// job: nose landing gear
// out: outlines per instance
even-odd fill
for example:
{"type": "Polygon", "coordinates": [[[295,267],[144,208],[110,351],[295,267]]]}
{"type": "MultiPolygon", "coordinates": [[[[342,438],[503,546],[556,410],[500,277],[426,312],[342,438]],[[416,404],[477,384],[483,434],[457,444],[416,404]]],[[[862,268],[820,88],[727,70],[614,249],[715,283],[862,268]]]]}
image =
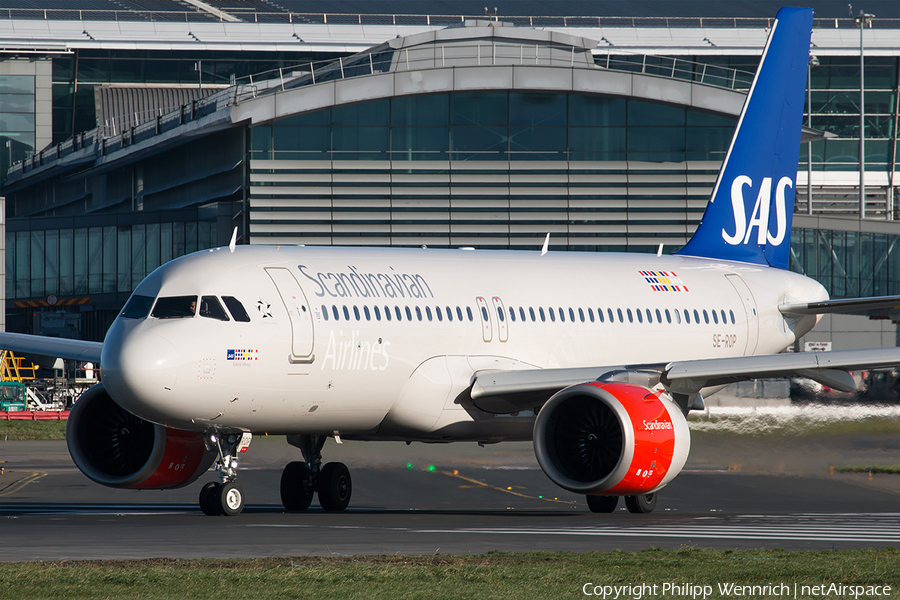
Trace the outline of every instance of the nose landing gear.
{"type": "Polygon", "coordinates": [[[248,433],[232,432],[210,432],[205,436],[207,445],[216,449],[219,454],[214,465],[220,476],[220,482],[209,482],[202,487],[199,497],[200,509],[207,515],[222,515],[231,516],[239,514],[244,506],[244,498],[242,489],[236,482],[238,462],[235,455],[246,449],[252,438],[252,434],[248,433]]]}
{"type": "Polygon", "coordinates": [[[323,436],[301,435],[303,436],[287,436],[288,443],[301,449],[306,462],[296,461],[289,463],[283,471],[281,481],[281,496],[284,507],[289,511],[302,511],[307,509],[311,503],[314,494],[318,494],[320,504],[325,511],[336,512],[344,510],[349,504],[352,492],[352,482],[348,468],[342,463],[329,463],[322,465],[321,451],[327,437],[323,436]]]}

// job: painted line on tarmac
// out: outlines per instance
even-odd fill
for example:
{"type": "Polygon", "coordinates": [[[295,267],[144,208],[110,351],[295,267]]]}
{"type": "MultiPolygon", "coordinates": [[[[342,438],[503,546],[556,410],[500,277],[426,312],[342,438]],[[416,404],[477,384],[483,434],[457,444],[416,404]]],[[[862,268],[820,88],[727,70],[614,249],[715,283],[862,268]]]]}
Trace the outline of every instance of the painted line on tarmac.
{"type": "MultiPolygon", "coordinates": [[[[819,517],[810,519],[800,515],[791,516],[799,523],[767,522],[768,518],[755,522],[747,520],[743,522],[701,523],[680,523],[669,525],[635,525],[631,527],[611,526],[555,528],[475,528],[414,530],[420,533],[456,533],[510,535],[556,535],[614,537],[651,537],[674,538],[807,541],[882,543],[894,544],[900,537],[900,520],[886,518],[882,515],[868,515],[848,515],[830,519],[819,517]]],[[[778,518],[785,519],[787,515],[778,518]]]]}
{"type": "Polygon", "coordinates": [[[11,483],[0,491],[0,497],[10,495],[16,493],[29,484],[34,482],[49,474],[45,472],[32,472],[31,475],[25,477],[17,480],[11,483]]]}
{"type": "Polygon", "coordinates": [[[474,484],[474,487],[490,489],[520,497],[532,500],[542,500],[548,502],[555,502],[568,505],[572,505],[573,501],[559,500],[556,498],[547,498],[540,496],[533,496],[514,491],[510,487],[506,488],[493,486],[484,482],[461,475],[455,470],[453,471],[441,471],[442,474],[449,477],[456,478],[474,484]]]}

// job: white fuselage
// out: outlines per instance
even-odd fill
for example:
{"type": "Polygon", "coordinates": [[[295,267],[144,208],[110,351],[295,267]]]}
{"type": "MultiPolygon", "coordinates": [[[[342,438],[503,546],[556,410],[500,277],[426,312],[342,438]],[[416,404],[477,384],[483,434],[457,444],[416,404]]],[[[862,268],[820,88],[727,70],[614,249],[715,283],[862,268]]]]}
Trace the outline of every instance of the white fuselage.
{"type": "Polygon", "coordinates": [[[227,248],[195,253],[158,268],[134,292],[147,297],[211,296],[237,298],[250,316],[249,323],[196,316],[180,318],[116,318],[103,346],[104,382],[111,396],[127,410],[154,422],[182,429],[206,430],[215,426],[269,434],[338,434],[347,438],[429,440],[435,441],[529,439],[532,415],[499,417],[480,412],[466,393],[476,372],[491,369],[520,369],[668,363],[677,360],[767,354],[781,351],[814,326],[816,317],[788,320],[777,311],[778,304],[824,300],[828,295],[818,283],[795,273],[748,264],[676,256],[500,251],[278,247],[244,246],[231,253],[227,248]]]}

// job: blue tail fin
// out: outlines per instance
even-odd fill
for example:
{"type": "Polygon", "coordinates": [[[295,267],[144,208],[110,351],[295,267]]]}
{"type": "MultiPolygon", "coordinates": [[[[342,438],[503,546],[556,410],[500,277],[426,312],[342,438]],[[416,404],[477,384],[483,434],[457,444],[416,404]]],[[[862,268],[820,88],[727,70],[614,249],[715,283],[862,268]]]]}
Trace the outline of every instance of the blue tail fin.
{"type": "Polygon", "coordinates": [[[779,10],[737,125],[732,141],[701,222],[692,238],[677,254],[739,261],[788,268],[790,238],[813,13],[812,9],[786,7],[779,10]]]}

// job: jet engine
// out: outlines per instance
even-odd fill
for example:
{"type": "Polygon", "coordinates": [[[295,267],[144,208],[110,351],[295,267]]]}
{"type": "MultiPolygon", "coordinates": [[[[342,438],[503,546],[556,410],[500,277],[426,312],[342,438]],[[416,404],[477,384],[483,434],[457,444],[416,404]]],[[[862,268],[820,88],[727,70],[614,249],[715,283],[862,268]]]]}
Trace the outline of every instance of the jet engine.
{"type": "Polygon", "coordinates": [[[139,489],[165,489],[182,487],[194,481],[210,467],[218,453],[207,448],[201,433],[169,428],[146,421],[121,408],[107,393],[102,384],[98,384],[83,394],[75,404],[68,419],[66,435],[69,451],[77,467],[93,481],[109,487],[139,489]]]}
{"type": "Polygon", "coordinates": [[[537,459],[545,474],[556,484],[570,491],[586,495],[631,496],[651,493],[664,486],[680,472],[686,461],[690,444],[690,433],[684,416],[679,408],[664,391],[652,391],[640,385],[612,382],[593,382],[566,387],[549,399],[540,410],[534,425],[534,446],[537,459]]]}

